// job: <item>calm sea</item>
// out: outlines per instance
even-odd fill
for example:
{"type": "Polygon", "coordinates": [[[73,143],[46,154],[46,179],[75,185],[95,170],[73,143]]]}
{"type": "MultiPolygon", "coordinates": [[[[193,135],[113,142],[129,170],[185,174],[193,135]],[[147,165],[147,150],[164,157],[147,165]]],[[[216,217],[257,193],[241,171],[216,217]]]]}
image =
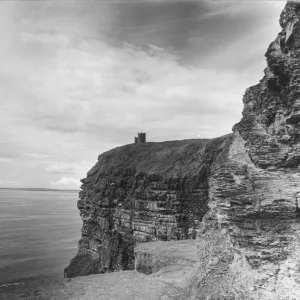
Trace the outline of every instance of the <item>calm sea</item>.
{"type": "Polygon", "coordinates": [[[78,192],[42,191],[6,190],[0,190],[0,286],[9,283],[19,283],[37,278],[43,278],[53,281],[61,280],[63,277],[63,270],[68,264],[71,258],[76,254],[77,248],[77,243],[80,237],[80,232],[82,224],[77,207],[78,192]]]}

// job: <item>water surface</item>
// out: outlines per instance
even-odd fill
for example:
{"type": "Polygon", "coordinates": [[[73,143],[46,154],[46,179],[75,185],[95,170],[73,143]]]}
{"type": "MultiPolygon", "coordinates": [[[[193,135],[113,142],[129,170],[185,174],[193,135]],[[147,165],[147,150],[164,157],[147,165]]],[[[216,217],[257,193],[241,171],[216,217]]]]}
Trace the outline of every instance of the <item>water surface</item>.
{"type": "Polygon", "coordinates": [[[76,253],[82,222],[77,208],[78,192],[52,191],[36,191],[10,190],[0,189],[0,285],[11,283],[21,283],[32,279],[43,278],[53,281],[61,280],[63,277],[63,270],[68,264],[70,260],[76,253]]]}

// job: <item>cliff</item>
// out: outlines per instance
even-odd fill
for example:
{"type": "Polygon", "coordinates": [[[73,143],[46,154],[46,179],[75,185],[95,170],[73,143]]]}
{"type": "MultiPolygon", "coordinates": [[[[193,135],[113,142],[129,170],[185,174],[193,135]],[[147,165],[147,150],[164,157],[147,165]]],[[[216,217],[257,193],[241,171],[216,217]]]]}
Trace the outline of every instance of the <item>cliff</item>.
{"type": "Polygon", "coordinates": [[[300,2],[289,1],[280,17],[280,23],[282,30],[270,45],[265,55],[268,63],[264,76],[260,83],[247,89],[243,99],[244,107],[242,120],[233,127],[233,138],[228,147],[222,151],[223,159],[213,161],[209,183],[209,198],[208,203],[209,211],[203,219],[198,237],[198,247],[200,266],[198,275],[189,291],[190,299],[239,299],[289,300],[300,298],[300,253],[299,249],[300,235],[300,216],[298,204],[298,196],[300,192],[299,178],[300,146],[299,142],[300,102],[300,30],[300,2]]]}
{"type": "Polygon", "coordinates": [[[85,276],[81,276],[70,279],[65,279],[64,282],[58,282],[54,284],[42,278],[36,278],[36,280],[31,280],[25,285],[21,285],[5,287],[0,286],[0,300],[17,300],[21,299],[30,300],[51,300],[55,299],[64,300],[75,300],[73,299],[88,300],[100,299],[107,300],[180,300],[183,292],[197,272],[197,252],[195,240],[188,240],[164,241],[158,241],[146,243],[139,243],[135,249],[136,262],[138,271],[132,270],[85,276]]]}
{"type": "Polygon", "coordinates": [[[208,176],[213,158],[224,146],[225,136],[209,142],[213,146],[204,148],[208,140],[195,140],[173,141],[158,143],[132,144],[117,148],[99,155],[97,164],[88,173],[86,178],[82,180],[83,184],[78,205],[83,222],[82,237],[79,243],[78,253],[65,270],[65,276],[70,277],[121,270],[129,270],[134,268],[134,246],[136,242],[178,240],[196,237],[196,229],[207,211],[208,189],[208,176]]]}
{"type": "MultiPolygon", "coordinates": [[[[134,268],[134,242],[192,238],[193,232],[197,231],[198,259],[199,263],[198,270],[178,299],[201,299],[293,300],[300,299],[300,213],[298,200],[300,193],[299,179],[300,149],[299,137],[300,107],[300,1],[289,1],[280,17],[281,31],[266,52],[267,65],[263,78],[258,84],[247,89],[243,98],[244,107],[242,120],[233,127],[233,134],[209,141],[191,140],[160,143],[147,143],[143,145],[128,145],[102,154],[84,181],[78,204],[84,223],[78,253],[65,272],[66,276],[73,276],[134,268]]],[[[139,257],[141,264],[137,267],[146,272],[156,266],[147,257],[143,260],[139,257]]]]}

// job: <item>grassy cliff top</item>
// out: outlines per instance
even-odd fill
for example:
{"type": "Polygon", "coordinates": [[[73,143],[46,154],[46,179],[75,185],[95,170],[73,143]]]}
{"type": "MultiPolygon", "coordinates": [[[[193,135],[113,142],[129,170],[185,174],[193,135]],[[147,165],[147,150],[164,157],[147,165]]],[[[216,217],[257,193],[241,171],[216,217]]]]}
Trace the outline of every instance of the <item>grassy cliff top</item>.
{"type": "Polygon", "coordinates": [[[202,164],[200,157],[203,152],[205,145],[211,141],[217,140],[218,145],[224,141],[228,135],[226,136],[212,140],[206,139],[191,139],[174,141],[156,142],[150,142],[138,144],[130,144],[115,148],[100,155],[99,155],[97,164],[88,172],[88,177],[93,176],[96,172],[99,176],[120,175],[133,175],[142,172],[149,174],[158,174],[162,176],[180,176],[193,175],[198,171],[202,164]]]}

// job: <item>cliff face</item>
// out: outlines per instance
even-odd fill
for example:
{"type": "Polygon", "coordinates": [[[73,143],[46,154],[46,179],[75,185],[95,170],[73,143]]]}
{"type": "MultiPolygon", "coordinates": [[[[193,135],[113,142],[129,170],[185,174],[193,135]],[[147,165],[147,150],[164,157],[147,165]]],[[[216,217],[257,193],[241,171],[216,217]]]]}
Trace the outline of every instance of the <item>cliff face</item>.
{"type": "Polygon", "coordinates": [[[234,134],[208,141],[194,140],[124,146],[102,154],[95,166],[84,180],[78,204],[84,223],[78,253],[66,270],[66,276],[72,276],[133,268],[133,242],[192,238],[193,229],[198,229],[197,243],[200,269],[182,295],[182,299],[199,299],[295,300],[300,298],[300,211],[299,207],[300,191],[300,134],[300,1],[289,1],[280,17],[281,31],[266,51],[267,66],[264,77],[258,84],[247,89],[243,99],[244,107],[242,120],[232,128],[234,134]]]}
{"type": "Polygon", "coordinates": [[[207,211],[208,189],[208,176],[213,158],[224,146],[224,142],[228,136],[211,141],[212,148],[203,148],[208,140],[189,140],[158,143],[132,144],[117,148],[100,155],[96,164],[88,173],[86,178],[82,180],[83,184],[78,205],[83,222],[82,237],[79,242],[78,253],[65,270],[66,277],[108,272],[118,270],[134,269],[134,246],[135,242],[178,240],[196,237],[196,229],[207,211]]]}
{"type": "Polygon", "coordinates": [[[223,159],[213,161],[209,183],[209,211],[204,218],[198,235],[198,246],[200,265],[199,273],[189,291],[190,299],[250,299],[289,299],[299,299],[300,291],[300,214],[298,201],[300,194],[299,174],[300,152],[299,134],[300,110],[300,2],[289,1],[280,17],[281,31],[276,39],[269,47],[266,54],[268,66],[265,70],[265,75],[260,83],[247,89],[243,99],[244,107],[242,120],[233,127],[234,134],[231,143],[222,152],[223,159]]]}

